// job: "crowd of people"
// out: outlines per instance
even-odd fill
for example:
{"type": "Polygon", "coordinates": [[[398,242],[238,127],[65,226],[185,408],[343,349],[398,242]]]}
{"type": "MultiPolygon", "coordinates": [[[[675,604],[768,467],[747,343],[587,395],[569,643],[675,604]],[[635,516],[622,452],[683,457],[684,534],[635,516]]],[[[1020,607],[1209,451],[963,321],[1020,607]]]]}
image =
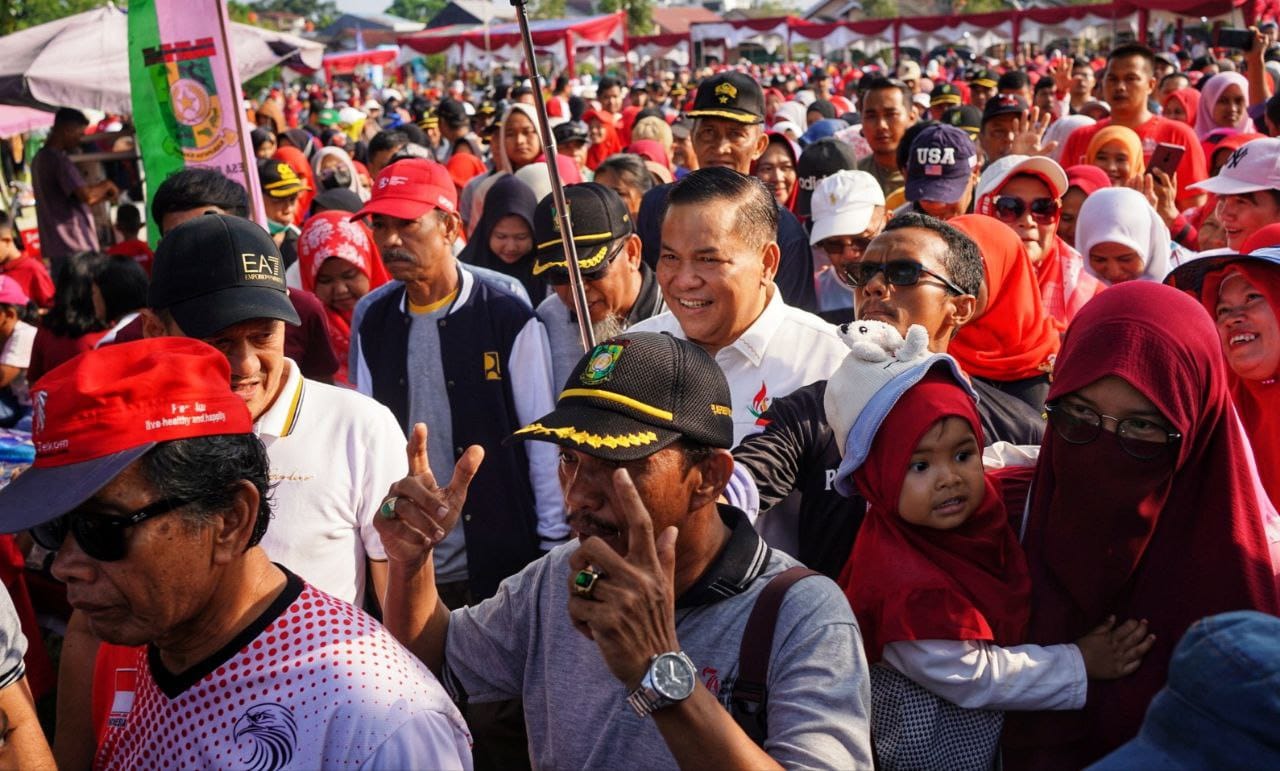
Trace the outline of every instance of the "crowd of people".
{"type": "Polygon", "coordinates": [[[464,768],[765,767],[924,769],[1257,768],[1280,764],[1280,397],[1280,41],[1271,22],[1253,29],[1246,51],[1123,43],[1097,55],[904,61],[893,68],[820,62],[655,71],[646,81],[557,77],[543,95],[554,149],[544,146],[534,90],[518,82],[472,91],[464,81],[379,90],[364,82],[271,89],[247,104],[265,222],[255,222],[249,190],[216,170],[192,167],[146,185],[128,164],[93,175],[72,156],[106,126],[64,107],[30,165],[39,247],[23,243],[16,214],[0,215],[0,426],[31,434],[35,461],[0,490],[5,600],[0,600],[0,754],[23,768],[464,768]],[[589,318],[577,318],[567,253],[571,236],[589,318]],[[563,232],[548,169],[556,164],[573,232],[563,232]],[[42,728],[35,701],[57,705],[42,728]]]}

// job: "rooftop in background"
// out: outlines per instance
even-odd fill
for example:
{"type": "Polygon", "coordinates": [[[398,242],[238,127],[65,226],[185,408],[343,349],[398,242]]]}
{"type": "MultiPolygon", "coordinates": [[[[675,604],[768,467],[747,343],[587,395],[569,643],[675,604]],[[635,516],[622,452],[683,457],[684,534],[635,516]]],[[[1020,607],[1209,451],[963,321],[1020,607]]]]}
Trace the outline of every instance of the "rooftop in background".
{"type": "Polygon", "coordinates": [[[685,7],[653,7],[652,12],[652,19],[657,28],[657,34],[687,33],[692,23],[721,21],[721,17],[716,13],[701,6],[685,7]]]}
{"type": "Polygon", "coordinates": [[[396,35],[419,31],[425,28],[425,24],[389,14],[379,14],[361,15],[345,13],[328,26],[316,33],[315,38],[326,43],[330,51],[357,50],[356,36],[358,31],[365,49],[371,49],[387,44],[395,44],[396,35]]]}
{"type": "Polygon", "coordinates": [[[515,8],[508,2],[499,2],[495,0],[452,0],[428,21],[426,27],[433,29],[450,25],[467,24],[483,24],[487,21],[494,25],[516,21],[515,8]]]}

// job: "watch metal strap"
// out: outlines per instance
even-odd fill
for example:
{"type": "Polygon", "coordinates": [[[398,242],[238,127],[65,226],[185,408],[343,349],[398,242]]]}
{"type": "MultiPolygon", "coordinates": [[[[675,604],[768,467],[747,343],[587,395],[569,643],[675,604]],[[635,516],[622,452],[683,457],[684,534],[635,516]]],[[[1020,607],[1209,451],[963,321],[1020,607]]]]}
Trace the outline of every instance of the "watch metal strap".
{"type": "Polygon", "coordinates": [[[656,692],[651,695],[650,690],[642,684],[629,694],[627,701],[639,717],[646,717],[652,714],[660,705],[656,692]]]}

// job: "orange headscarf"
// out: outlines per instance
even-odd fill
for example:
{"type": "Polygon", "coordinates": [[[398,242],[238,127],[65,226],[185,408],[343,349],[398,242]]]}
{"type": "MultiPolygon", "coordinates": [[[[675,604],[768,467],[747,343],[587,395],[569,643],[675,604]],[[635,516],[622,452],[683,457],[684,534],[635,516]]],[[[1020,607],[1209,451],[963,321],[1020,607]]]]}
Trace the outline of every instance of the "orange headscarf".
{"type": "Polygon", "coordinates": [[[597,120],[604,126],[605,138],[601,143],[592,142],[588,150],[587,167],[593,170],[609,156],[622,151],[625,145],[618,130],[614,116],[606,111],[589,110],[583,116],[583,121],[589,125],[592,120],[597,120]]]}
{"type": "Polygon", "coordinates": [[[295,216],[294,225],[301,227],[309,212],[311,203],[316,194],[316,183],[311,165],[302,151],[294,147],[280,145],[272,156],[276,159],[285,162],[302,179],[307,183],[308,189],[303,191],[299,195],[298,207],[295,216]]]}
{"type": "Polygon", "coordinates": [[[988,293],[986,307],[981,316],[963,326],[946,349],[968,374],[1000,382],[1020,380],[1050,373],[1059,348],[1059,335],[1053,320],[1044,309],[1038,282],[1025,248],[1016,233],[1010,228],[992,217],[977,214],[960,216],[947,221],[976,242],[983,257],[988,293]]]}
{"type": "Polygon", "coordinates": [[[1095,133],[1087,147],[1085,156],[1087,164],[1095,164],[1096,156],[1099,150],[1109,143],[1116,142],[1122,145],[1128,158],[1130,176],[1137,176],[1145,173],[1145,162],[1141,138],[1130,128],[1117,125],[1109,125],[1095,133]]]}

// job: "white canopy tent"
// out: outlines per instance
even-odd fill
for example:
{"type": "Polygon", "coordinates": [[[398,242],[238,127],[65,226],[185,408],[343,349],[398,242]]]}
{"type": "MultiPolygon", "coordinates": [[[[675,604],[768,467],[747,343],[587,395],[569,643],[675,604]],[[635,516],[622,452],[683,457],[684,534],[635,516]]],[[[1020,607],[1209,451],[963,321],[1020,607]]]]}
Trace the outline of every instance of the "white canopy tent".
{"type": "MultiPolygon", "coordinates": [[[[131,112],[130,81],[127,44],[128,28],[125,10],[110,4],[96,9],[17,32],[0,38],[0,104],[47,106],[65,106],[120,114],[131,112]]],[[[321,68],[324,45],[300,37],[235,22],[231,29],[231,40],[241,79],[246,80],[298,54],[307,68],[321,68]]]]}

